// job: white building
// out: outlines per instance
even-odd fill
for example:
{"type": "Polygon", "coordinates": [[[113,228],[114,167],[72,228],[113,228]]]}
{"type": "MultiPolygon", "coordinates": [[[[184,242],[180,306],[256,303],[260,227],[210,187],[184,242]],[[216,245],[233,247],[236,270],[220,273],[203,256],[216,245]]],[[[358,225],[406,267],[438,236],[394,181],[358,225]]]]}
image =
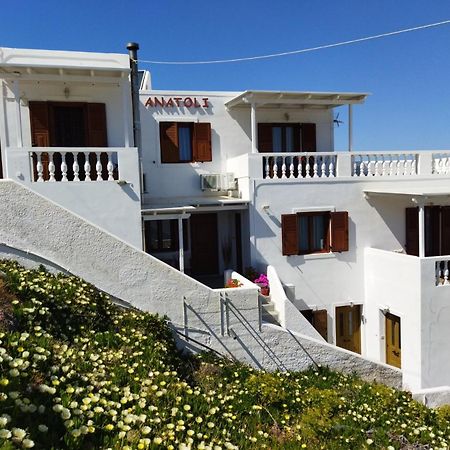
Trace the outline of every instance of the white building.
{"type": "MultiPolygon", "coordinates": [[[[141,248],[177,269],[209,286],[219,288],[225,269],[233,269],[237,278],[250,265],[270,276],[273,316],[284,328],[305,330],[305,316],[328,342],[360,354],[366,358],[402,368],[403,385],[412,390],[450,386],[450,327],[450,274],[450,152],[434,151],[334,152],[334,108],[348,105],[350,120],[352,107],[364,103],[365,93],[280,92],[262,91],[228,92],[192,92],[151,90],[149,73],[142,76],[140,96],[140,126],[142,134],[142,193],[138,151],[134,144],[128,56],[120,55],[8,49],[0,49],[0,135],[2,176],[21,184],[137,248],[141,248]]],[[[349,146],[352,132],[349,120],[349,146]]]]}

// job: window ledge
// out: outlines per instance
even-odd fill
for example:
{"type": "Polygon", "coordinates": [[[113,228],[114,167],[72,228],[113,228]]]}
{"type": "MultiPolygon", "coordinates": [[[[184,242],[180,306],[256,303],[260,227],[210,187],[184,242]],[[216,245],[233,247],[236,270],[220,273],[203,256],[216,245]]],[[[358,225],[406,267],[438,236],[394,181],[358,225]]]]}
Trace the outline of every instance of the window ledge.
{"type": "Polygon", "coordinates": [[[304,257],[305,261],[308,260],[323,259],[327,259],[336,258],[336,253],[331,252],[327,252],[325,253],[314,253],[302,255],[304,257]]]}

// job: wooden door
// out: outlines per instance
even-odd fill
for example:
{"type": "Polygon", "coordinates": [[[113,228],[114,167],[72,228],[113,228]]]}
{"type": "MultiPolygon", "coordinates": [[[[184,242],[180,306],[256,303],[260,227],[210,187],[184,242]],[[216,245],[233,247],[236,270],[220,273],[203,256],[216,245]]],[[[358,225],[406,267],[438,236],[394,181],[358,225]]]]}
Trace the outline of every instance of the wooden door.
{"type": "Polygon", "coordinates": [[[191,239],[191,269],[193,275],[217,275],[219,270],[218,267],[218,240],[217,217],[217,213],[211,213],[207,214],[193,214],[190,219],[191,239]]]}
{"type": "Polygon", "coordinates": [[[314,327],[325,340],[326,341],[328,341],[328,317],[327,310],[314,310],[312,316],[312,323],[314,327]]]}
{"type": "Polygon", "coordinates": [[[401,333],[400,318],[387,312],[385,322],[385,328],[386,350],[386,363],[396,367],[401,368],[401,333]]]}
{"type": "Polygon", "coordinates": [[[358,305],[354,306],[344,306],[336,308],[336,345],[357,353],[361,353],[361,334],[360,330],[361,320],[361,307],[358,305]]]}

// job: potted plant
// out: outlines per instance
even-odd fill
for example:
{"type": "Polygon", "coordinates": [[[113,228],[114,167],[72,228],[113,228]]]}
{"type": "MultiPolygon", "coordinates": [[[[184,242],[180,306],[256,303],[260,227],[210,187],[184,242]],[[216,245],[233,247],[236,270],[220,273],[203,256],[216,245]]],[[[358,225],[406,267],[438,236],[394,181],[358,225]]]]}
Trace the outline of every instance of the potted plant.
{"type": "Polygon", "coordinates": [[[227,281],[225,285],[225,288],[237,288],[243,286],[243,285],[238,279],[234,279],[232,278],[227,281]]]}
{"type": "Polygon", "coordinates": [[[264,274],[260,274],[259,277],[254,280],[254,283],[258,285],[261,289],[260,290],[262,295],[267,296],[269,295],[270,291],[269,282],[268,277],[264,274]]]}

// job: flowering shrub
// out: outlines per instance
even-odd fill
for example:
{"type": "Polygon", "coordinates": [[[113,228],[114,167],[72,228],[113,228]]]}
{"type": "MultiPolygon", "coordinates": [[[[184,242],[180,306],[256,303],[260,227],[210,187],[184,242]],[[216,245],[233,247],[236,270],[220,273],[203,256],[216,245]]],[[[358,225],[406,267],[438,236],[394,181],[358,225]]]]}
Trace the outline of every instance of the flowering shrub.
{"type": "Polygon", "coordinates": [[[254,279],[254,283],[259,285],[261,287],[269,287],[269,282],[268,277],[264,274],[260,274],[258,278],[254,279]]]}
{"type": "Polygon", "coordinates": [[[225,287],[226,288],[237,288],[243,286],[243,282],[242,284],[238,279],[229,279],[226,284],[225,287]]]}
{"type": "Polygon", "coordinates": [[[77,277],[50,274],[44,270],[27,270],[14,263],[2,261],[0,268],[6,275],[0,284],[0,449],[28,448],[45,449],[198,449],[203,450],[248,449],[354,449],[447,448],[450,438],[449,409],[431,410],[413,401],[410,395],[381,385],[365,383],[355,377],[332,372],[323,367],[300,373],[259,371],[244,365],[206,355],[188,359],[178,353],[170,330],[164,318],[133,310],[124,310],[113,305],[106,295],[77,277]]]}

